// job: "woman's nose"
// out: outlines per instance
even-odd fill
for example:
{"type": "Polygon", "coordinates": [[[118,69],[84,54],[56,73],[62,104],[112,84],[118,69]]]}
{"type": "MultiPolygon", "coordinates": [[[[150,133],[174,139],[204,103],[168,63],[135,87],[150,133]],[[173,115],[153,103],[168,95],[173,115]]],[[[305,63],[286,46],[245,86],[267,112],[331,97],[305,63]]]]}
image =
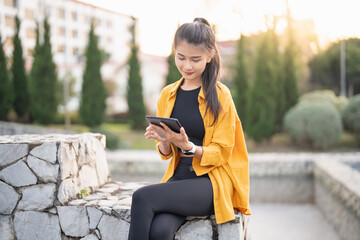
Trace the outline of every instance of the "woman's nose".
{"type": "Polygon", "coordinates": [[[191,70],[192,69],[192,65],[190,61],[185,61],[184,69],[187,70],[191,70]]]}

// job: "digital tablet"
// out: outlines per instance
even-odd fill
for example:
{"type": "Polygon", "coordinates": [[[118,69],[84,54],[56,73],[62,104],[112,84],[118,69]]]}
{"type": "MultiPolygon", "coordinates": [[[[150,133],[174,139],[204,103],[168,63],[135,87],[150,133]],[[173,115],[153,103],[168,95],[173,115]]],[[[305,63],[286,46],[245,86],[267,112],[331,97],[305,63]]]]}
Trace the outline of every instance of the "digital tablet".
{"type": "Polygon", "coordinates": [[[167,118],[152,116],[147,115],[145,116],[148,122],[155,125],[162,127],[160,124],[160,122],[162,122],[168,126],[171,130],[175,132],[180,133],[180,128],[182,127],[178,119],[174,118],[167,118]]]}

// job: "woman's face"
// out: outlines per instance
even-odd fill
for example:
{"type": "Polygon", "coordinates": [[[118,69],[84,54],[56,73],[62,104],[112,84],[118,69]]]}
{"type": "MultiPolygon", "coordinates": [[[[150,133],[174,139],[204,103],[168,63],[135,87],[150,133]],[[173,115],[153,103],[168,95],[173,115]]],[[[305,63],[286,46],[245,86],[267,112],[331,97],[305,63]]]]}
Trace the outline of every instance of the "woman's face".
{"type": "Polygon", "coordinates": [[[206,51],[204,46],[200,46],[187,43],[186,41],[182,41],[175,49],[175,63],[179,71],[183,76],[187,80],[196,82],[201,84],[202,78],[202,74],[205,69],[207,63],[211,62],[211,55],[206,51]]]}

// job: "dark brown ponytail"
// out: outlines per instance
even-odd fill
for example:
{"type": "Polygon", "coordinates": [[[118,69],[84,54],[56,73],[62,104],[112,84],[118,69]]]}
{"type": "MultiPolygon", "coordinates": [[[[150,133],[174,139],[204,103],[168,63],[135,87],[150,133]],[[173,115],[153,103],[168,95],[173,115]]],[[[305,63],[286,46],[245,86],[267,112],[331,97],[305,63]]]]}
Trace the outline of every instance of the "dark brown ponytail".
{"type": "Polygon", "coordinates": [[[202,18],[195,18],[192,23],[185,23],[179,27],[175,34],[173,47],[176,48],[183,40],[190,44],[197,45],[203,44],[209,53],[214,52],[214,55],[209,63],[207,63],[206,67],[202,75],[202,84],[207,104],[206,107],[206,114],[210,108],[210,110],[213,114],[214,117],[212,125],[217,121],[221,108],[218,98],[217,93],[217,83],[219,78],[220,64],[220,57],[218,49],[216,43],[215,35],[209,23],[206,19],[202,18]]]}

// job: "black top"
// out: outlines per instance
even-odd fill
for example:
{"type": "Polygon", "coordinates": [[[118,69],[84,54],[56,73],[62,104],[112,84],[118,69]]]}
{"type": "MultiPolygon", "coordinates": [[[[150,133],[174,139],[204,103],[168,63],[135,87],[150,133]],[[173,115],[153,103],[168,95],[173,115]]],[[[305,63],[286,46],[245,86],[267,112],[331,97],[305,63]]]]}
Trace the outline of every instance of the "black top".
{"type": "Polygon", "coordinates": [[[189,141],[193,142],[196,146],[202,146],[203,139],[205,134],[205,130],[202,117],[199,110],[198,96],[201,88],[200,87],[196,89],[187,91],[180,88],[179,86],[177,93],[175,104],[171,116],[173,118],[177,118],[181,124],[184,128],[188,137],[189,137],[189,141]]]}

